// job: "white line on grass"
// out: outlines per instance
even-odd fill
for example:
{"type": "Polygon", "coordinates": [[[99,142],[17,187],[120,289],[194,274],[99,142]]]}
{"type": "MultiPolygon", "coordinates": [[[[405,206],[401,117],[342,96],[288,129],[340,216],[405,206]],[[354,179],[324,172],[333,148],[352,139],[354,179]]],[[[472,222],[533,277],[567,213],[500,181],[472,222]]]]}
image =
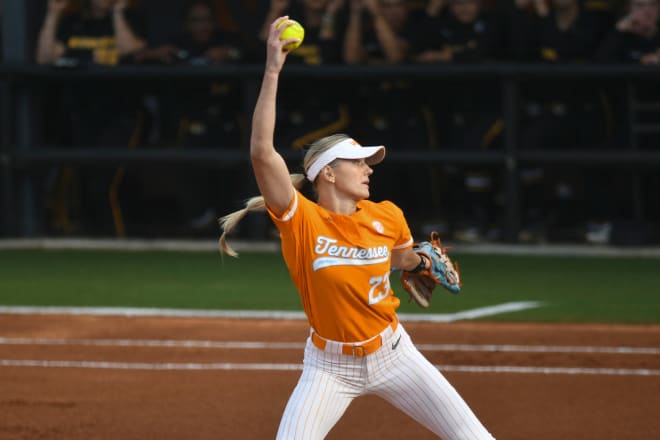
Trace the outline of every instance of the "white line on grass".
{"type": "MultiPolygon", "coordinates": [[[[51,361],[29,360],[0,360],[0,367],[70,368],[132,370],[174,370],[178,371],[195,370],[266,371],[297,371],[302,370],[302,364],[243,363],[133,363],[90,361],[51,361]]],[[[644,369],[585,368],[559,367],[494,366],[435,365],[435,367],[444,372],[531,374],[558,375],[601,375],[634,376],[660,376],[660,370],[644,369]]]]}
{"type": "Polygon", "coordinates": [[[400,314],[401,321],[415,322],[451,322],[461,320],[474,319],[484,317],[536,308],[542,306],[542,302],[532,301],[523,301],[519,302],[512,302],[462,311],[451,314],[400,314]]]}
{"type": "MultiPolygon", "coordinates": [[[[131,251],[201,251],[218,252],[218,241],[212,239],[194,240],[142,239],[133,238],[125,239],[56,238],[12,238],[10,239],[0,239],[0,250],[29,249],[64,250],[108,250],[131,251]]],[[[539,245],[484,243],[473,244],[463,243],[457,243],[454,251],[463,254],[543,256],[587,256],[620,258],[625,257],[660,257],[660,247],[656,246],[622,247],[618,246],[598,246],[578,244],[547,244],[539,245]]],[[[257,241],[236,239],[231,241],[233,248],[239,252],[280,252],[280,241],[257,241]]]]}
{"type": "MultiPolygon", "coordinates": [[[[303,312],[293,311],[228,310],[202,310],[180,309],[144,308],[98,307],[70,307],[48,306],[0,306],[0,314],[56,314],[79,315],[114,316],[143,317],[194,317],[227,318],[278,319],[304,320],[306,318],[303,312]]],[[[448,314],[400,314],[399,318],[405,322],[451,322],[468,319],[473,319],[505,313],[520,311],[533,308],[540,307],[543,303],[534,301],[522,301],[505,303],[497,305],[484,307],[448,314]]]]}
{"type": "MultiPolygon", "coordinates": [[[[0,337],[0,345],[33,345],[56,346],[139,347],[207,348],[212,349],[270,349],[274,350],[291,349],[301,349],[305,346],[304,342],[233,341],[185,340],[151,340],[129,339],[68,339],[46,338],[8,338],[0,337]]],[[[436,351],[441,352],[477,352],[562,353],[591,354],[615,354],[656,355],[660,354],[660,348],[652,347],[636,347],[614,346],[610,347],[596,346],[549,346],[527,345],[506,345],[440,344],[416,344],[420,350],[428,352],[436,351]]]]}
{"type": "Polygon", "coordinates": [[[73,307],[51,306],[0,306],[0,314],[21,314],[50,315],[54,314],[75,315],[142,317],[151,317],[218,318],[244,318],[267,319],[287,319],[298,320],[305,319],[304,313],[296,311],[270,311],[248,310],[206,310],[184,309],[146,308],[114,307],[73,307]]]}
{"type": "Polygon", "coordinates": [[[615,354],[656,355],[660,354],[660,348],[650,347],[636,347],[614,346],[610,347],[594,346],[548,346],[526,345],[480,345],[458,344],[417,344],[418,348],[423,351],[448,351],[490,352],[547,353],[565,353],[594,354],[615,354]]]}
{"type": "Polygon", "coordinates": [[[626,369],[604,368],[555,367],[537,367],[515,366],[471,366],[449,365],[435,366],[443,372],[459,372],[482,373],[508,373],[525,374],[586,375],[649,376],[660,376],[660,370],[654,369],[626,369]]]}

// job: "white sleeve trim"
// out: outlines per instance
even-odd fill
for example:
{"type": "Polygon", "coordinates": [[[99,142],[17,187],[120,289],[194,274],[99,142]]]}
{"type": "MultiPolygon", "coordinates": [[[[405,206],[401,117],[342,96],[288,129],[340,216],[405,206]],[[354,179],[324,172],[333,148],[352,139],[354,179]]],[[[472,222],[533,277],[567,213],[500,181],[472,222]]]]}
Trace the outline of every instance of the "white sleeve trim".
{"type": "Polygon", "coordinates": [[[396,250],[399,249],[403,249],[411,246],[414,242],[412,236],[406,243],[392,247],[396,250]]]}
{"type": "Polygon", "coordinates": [[[298,192],[294,190],[294,195],[292,203],[290,209],[284,213],[280,220],[284,222],[288,221],[292,218],[295,213],[297,209],[298,203],[298,192]]]}

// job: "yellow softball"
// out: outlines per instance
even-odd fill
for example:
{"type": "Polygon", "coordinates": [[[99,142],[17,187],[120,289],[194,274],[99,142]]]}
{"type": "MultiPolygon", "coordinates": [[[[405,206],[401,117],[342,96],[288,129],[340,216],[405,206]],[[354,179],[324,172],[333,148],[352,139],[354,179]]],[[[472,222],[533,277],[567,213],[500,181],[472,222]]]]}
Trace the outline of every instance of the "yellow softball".
{"type": "Polygon", "coordinates": [[[281,22],[277,27],[278,29],[287,23],[293,23],[285,29],[280,36],[280,40],[285,40],[293,38],[299,39],[301,41],[286,44],[283,48],[289,51],[296,49],[302,42],[304,38],[305,33],[304,29],[300,23],[294,20],[289,19],[281,22]]]}

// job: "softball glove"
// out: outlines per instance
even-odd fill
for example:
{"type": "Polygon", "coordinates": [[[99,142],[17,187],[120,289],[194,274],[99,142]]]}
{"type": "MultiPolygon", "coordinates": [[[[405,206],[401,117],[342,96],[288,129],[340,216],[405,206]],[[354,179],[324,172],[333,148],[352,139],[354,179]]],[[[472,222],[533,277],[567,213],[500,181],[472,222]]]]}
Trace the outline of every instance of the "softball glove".
{"type": "Polygon", "coordinates": [[[462,286],[458,263],[451,260],[447,253],[447,248],[442,247],[438,232],[431,232],[430,241],[417,243],[413,246],[413,250],[427,259],[430,263],[430,268],[421,270],[417,272],[402,271],[400,280],[404,289],[409,295],[411,300],[413,300],[421,307],[426,308],[429,306],[432,294],[436,285],[440,284],[451,293],[455,294],[459,293],[462,286]]]}

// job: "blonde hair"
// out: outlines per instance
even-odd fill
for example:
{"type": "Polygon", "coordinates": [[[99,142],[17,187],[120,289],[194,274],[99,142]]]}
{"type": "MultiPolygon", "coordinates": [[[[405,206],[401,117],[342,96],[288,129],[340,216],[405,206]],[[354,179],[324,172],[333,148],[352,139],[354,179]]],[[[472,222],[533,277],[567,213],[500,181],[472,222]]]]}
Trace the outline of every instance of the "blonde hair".
{"type": "MultiPolygon", "coordinates": [[[[222,233],[219,239],[219,247],[221,251],[233,257],[239,256],[227,243],[226,238],[227,234],[232,231],[237,224],[250,212],[265,211],[265,202],[263,196],[255,196],[246,201],[244,208],[226,215],[219,219],[219,223],[222,230],[222,233]]],[[[334,134],[322,138],[310,144],[303,160],[303,167],[306,173],[309,168],[321,154],[333,146],[350,137],[344,134],[334,134]]],[[[302,174],[290,174],[292,184],[297,190],[301,189],[307,177],[302,174]]]]}

